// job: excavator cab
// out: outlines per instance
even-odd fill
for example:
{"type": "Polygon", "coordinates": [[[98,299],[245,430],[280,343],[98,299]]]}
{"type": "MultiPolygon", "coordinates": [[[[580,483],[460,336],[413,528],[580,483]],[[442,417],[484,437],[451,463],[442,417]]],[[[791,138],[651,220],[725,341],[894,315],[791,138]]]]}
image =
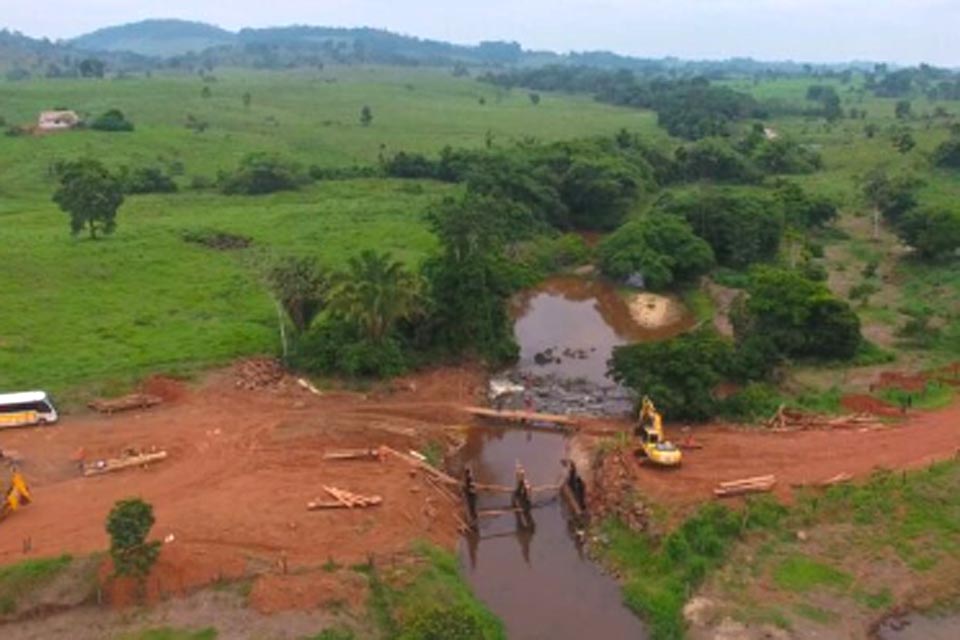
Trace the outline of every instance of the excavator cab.
{"type": "Polygon", "coordinates": [[[9,486],[5,492],[2,503],[0,503],[0,520],[5,517],[27,505],[33,500],[28,486],[24,477],[19,471],[15,469],[12,474],[9,486]]]}

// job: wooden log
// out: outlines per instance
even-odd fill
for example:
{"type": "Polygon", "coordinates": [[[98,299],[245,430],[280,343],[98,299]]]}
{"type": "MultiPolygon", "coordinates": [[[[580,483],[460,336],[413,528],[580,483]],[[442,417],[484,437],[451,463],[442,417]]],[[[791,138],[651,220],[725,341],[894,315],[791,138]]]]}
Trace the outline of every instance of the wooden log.
{"type": "MultiPolygon", "coordinates": [[[[334,501],[324,501],[316,500],[307,503],[307,510],[313,511],[317,510],[340,509],[349,508],[338,500],[334,501]]],[[[379,496],[372,496],[367,498],[366,504],[360,505],[363,507],[372,507],[382,505],[382,498],[379,496]]]]}
{"type": "Polygon", "coordinates": [[[561,494],[564,498],[568,506],[571,510],[576,518],[583,518],[583,512],[570,487],[565,482],[561,488],[561,494]]]}
{"type": "Polygon", "coordinates": [[[351,449],[347,450],[330,451],[323,454],[323,460],[354,460],[359,459],[378,460],[380,456],[377,449],[351,449]]]}
{"type": "Polygon", "coordinates": [[[570,427],[579,427],[581,419],[568,415],[548,414],[524,411],[499,410],[473,406],[466,406],[462,409],[471,415],[510,422],[533,422],[550,423],[570,427]]]}
{"type": "Polygon", "coordinates": [[[775,475],[765,475],[718,483],[720,488],[733,488],[744,485],[748,485],[760,483],[775,482],[775,475]]]}
{"type": "Polygon", "coordinates": [[[790,485],[795,488],[816,487],[827,487],[848,482],[854,479],[850,473],[840,473],[821,481],[796,483],[790,485]]]}
{"type": "Polygon", "coordinates": [[[98,461],[85,465],[83,472],[84,477],[100,475],[132,467],[144,465],[155,462],[159,462],[166,459],[169,455],[165,450],[151,453],[98,461]]]}
{"type": "Polygon", "coordinates": [[[752,493],[769,492],[777,482],[773,476],[757,477],[751,481],[724,485],[723,483],[718,487],[713,490],[716,497],[726,497],[742,495],[752,493]]]}
{"type": "Polygon", "coordinates": [[[433,476],[437,480],[449,484],[459,486],[461,482],[448,475],[426,463],[422,462],[416,458],[403,453],[389,447],[383,446],[380,450],[395,456],[433,476]]]}

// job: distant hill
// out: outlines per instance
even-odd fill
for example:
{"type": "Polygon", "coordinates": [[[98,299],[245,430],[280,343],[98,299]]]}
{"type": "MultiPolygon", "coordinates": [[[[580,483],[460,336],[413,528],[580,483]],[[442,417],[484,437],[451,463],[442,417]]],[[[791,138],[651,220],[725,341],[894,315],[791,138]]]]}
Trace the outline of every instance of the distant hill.
{"type": "Polygon", "coordinates": [[[235,34],[215,26],[203,23],[172,19],[162,20],[155,19],[101,29],[71,40],[70,44],[79,49],[112,52],[125,51],[147,56],[164,58],[203,51],[209,48],[233,44],[236,39],[235,34]]]}

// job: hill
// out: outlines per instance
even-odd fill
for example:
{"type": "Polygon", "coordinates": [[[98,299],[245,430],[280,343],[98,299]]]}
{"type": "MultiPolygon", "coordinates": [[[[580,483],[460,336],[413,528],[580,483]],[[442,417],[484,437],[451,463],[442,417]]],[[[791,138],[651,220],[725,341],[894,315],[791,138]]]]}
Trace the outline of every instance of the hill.
{"type": "Polygon", "coordinates": [[[153,19],[134,23],[104,28],[74,39],[70,43],[79,49],[94,51],[126,51],[147,56],[168,57],[202,51],[212,47],[232,44],[236,38],[235,34],[215,26],[203,23],[172,19],[153,19]]]}

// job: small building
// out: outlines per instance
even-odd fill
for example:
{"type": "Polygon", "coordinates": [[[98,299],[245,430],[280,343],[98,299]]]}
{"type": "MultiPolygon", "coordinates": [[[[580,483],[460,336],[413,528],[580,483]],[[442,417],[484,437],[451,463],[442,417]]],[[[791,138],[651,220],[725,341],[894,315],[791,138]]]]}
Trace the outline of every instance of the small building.
{"type": "Polygon", "coordinates": [[[54,110],[41,112],[38,121],[38,129],[44,131],[53,131],[70,129],[75,127],[80,123],[80,119],[76,112],[69,110],[54,110]]]}

